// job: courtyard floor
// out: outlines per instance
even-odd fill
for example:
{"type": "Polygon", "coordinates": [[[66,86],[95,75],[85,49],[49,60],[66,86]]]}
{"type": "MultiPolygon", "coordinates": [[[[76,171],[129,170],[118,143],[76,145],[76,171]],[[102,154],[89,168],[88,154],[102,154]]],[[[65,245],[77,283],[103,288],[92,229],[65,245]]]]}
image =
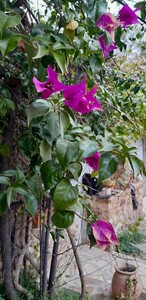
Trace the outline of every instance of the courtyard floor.
{"type": "MultiPolygon", "coordinates": [[[[86,286],[86,292],[90,295],[89,299],[94,300],[112,300],[112,294],[111,287],[112,277],[115,270],[116,265],[120,266],[121,262],[126,259],[130,263],[132,263],[138,267],[138,271],[140,278],[142,290],[141,300],[146,300],[146,243],[137,246],[142,249],[142,254],[140,257],[126,256],[122,254],[111,252],[102,251],[96,247],[89,249],[89,245],[85,244],[78,247],[78,252],[82,265],[84,273],[84,277],[86,286]]],[[[80,291],[80,280],[78,272],[75,261],[73,255],[72,255],[68,264],[64,270],[60,286],[76,291],[80,291]]],[[[60,259],[60,263],[64,266],[68,259],[68,254],[66,251],[60,259]]],[[[146,233],[146,215],[144,219],[141,223],[140,228],[142,232],[146,233]]],[[[144,198],[144,212],[146,212],[146,198],[144,198]]]]}

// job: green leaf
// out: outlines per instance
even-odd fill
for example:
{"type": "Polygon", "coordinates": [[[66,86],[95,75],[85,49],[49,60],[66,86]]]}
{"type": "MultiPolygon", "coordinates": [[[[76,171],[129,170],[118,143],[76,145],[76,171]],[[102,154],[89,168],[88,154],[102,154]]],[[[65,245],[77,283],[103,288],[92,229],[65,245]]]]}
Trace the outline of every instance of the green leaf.
{"type": "Polygon", "coordinates": [[[0,154],[2,154],[4,156],[9,156],[10,154],[10,150],[7,144],[2,144],[0,147],[0,154]]]}
{"type": "Polygon", "coordinates": [[[91,57],[90,55],[89,62],[90,66],[93,73],[96,74],[100,71],[102,67],[103,57],[101,57],[98,55],[92,55],[91,57]]]}
{"type": "Polygon", "coordinates": [[[7,201],[6,192],[4,192],[0,191],[0,215],[1,215],[6,211],[7,205],[7,201]]]}
{"type": "Polygon", "coordinates": [[[60,127],[61,135],[62,139],[66,130],[69,126],[70,124],[70,120],[68,114],[65,112],[60,112],[59,117],[59,121],[60,127]]]}
{"type": "Polygon", "coordinates": [[[78,141],[72,142],[61,138],[57,140],[56,147],[56,151],[57,157],[62,168],[64,168],[69,162],[73,162],[75,159],[79,151],[79,146],[78,141]]]}
{"type": "Polygon", "coordinates": [[[0,184],[10,185],[11,183],[11,182],[8,178],[4,176],[0,176],[0,184]]]}
{"type": "Polygon", "coordinates": [[[79,201],[73,205],[72,205],[66,209],[69,211],[78,212],[83,212],[83,206],[82,205],[79,201]]]}
{"type": "Polygon", "coordinates": [[[11,110],[15,110],[15,105],[13,101],[7,98],[5,99],[7,104],[7,105],[11,110]]]}
{"type": "Polygon", "coordinates": [[[54,51],[55,52],[51,51],[50,51],[52,55],[56,61],[58,65],[61,70],[62,74],[63,74],[65,73],[67,68],[65,55],[63,53],[54,51]]]}
{"type": "Polygon", "coordinates": [[[27,195],[29,196],[25,196],[25,205],[28,212],[33,216],[35,216],[37,211],[37,204],[38,206],[37,198],[32,194],[27,195]]]}
{"type": "Polygon", "coordinates": [[[40,168],[43,183],[45,188],[45,190],[51,189],[55,187],[61,179],[62,177],[62,172],[59,164],[55,162],[54,163],[53,159],[42,164],[41,169],[40,168]]]}
{"type": "Polygon", "coordinates": [[[38,173],[36,173],[27,180],[25,180],[25,182],[30,190],[31,190],[33,195],[35,195],[35,196],[38,200],[39,203],[41,201],[43,196],[44,190],[42,186],[42,182],[41,177],[38,173]]]}
{"type": "Polygon", "coordinates": [[[104,40],[107,45],[111,45],[112,41],[112,39],[108,32],[105,31],[104,34],[104,40]]]}
{"type": "Polygon", "coordinates": [[[96,246],[96,241],[93,235],[92,231],[91,224],[87,224],[87,232],[90,243],[90,248],[94,246],[95,244],[96,246]]]}
{"type": "Polygon", "coordinates": [[[20,23],[21,19],[21,17],[19,15],[9,16],[0,11],[0,21],[1,19],[0,34],[2,38],[2,36],[4,31],[9,28],[16,26],[20,23]]]}
{"type": "Polygon", "coordinates": [[[51,111],[51,112],[48,113],[47,120],[47,125],[48,131],[50,134],[52,138],[52,141],[56,139],[60,134],[59,121],[58,115],[56,113],[51,111]]]}
{"type": "Polygon", "coordinates": [[[38,99],[32,103],[28,108],[27,111],[27,116],[28,124],[29,126],[31,121],[34,117],[38,117],[43,115],[46,114],[50,107],[49,103],[48,102],[41,99],[38,99]]]}
{"type": "Polygon", "coordinates": [[[26,186],[21,184],[15,184],[13,187],[13,188],[17,194],[18,193],[24,195],[28,195],[30,192],[26,186]]]}
{"type": "Polygon", "coordinates": [[[9,0],[1,0],[0,3],[0,11],[4,11],[3,12],[7,10],[10,10],[11,9],[9,0]]]}
{"type": "Polygon", "coordinates": [[[90,42],[89,47],[90,51],[96,53],[98,53],[96,52],[100,49],[99,46],[99,42],[96,40],[92,40],[94,41],[90,42]]]}
{"type": "Polygon", "coordinates": [[[66,179],[62,179],[58,185],[56,186],[53,198],[54,208],[57,210],[64,210],[69,208],[67,207],[69,207],[77,202],[78,198],[78,187],[76,186],[72,186],[70,182],[66,179]]]}
{"type": "Polygon", "coordinates": [[[52,156],[51,158],[51,151],[52,153],[50,145],[44,140],[42,140],[40,146],[39,145],[40,151],[40,156],[42,157],[43,161],[46,161],[51,160],[52,156]]]}
{"type": "Polygon", "coordinates": [[[63,49],[74,50],[74,49],[71,45],[62,43],[61,41],[58,41],[54,43],[53,48],[54,51],[63,49]]]}
{"type": "Polygon", "coordinates": [[[82,165],[79,163],[70,163],[67,168],[73,176],[74,179],[77,180],[78,180],[79,175],[80,176],[82,169],[82,165]]]}
{"type": "Polygon", "coordinates": [[[141,1],[135,4],[134,7],[136,8],[140,8],[141,14],[141,18],[145,20],[146,16],[146,5],[145,0],[143,1],[141,1]]]}
{"type": "Polygon", "coordinates": [[[98,17],[102,14],[106,12],[107,6],[107,1],[105,0],[88,0],[87,2],[86,0],[86,5],[88,16],[92,19],[90,20],[96,21],[98,17]]]}
{"type": "Polygon", "coordinates": [[[55,226],[59,228],[66,228],[68,227],[73,223],[74,219],[74,212],[66,211],[55,211],[55,212],[52,217],[52,221],[55,226]]]}
{"type": "Polygon", "coordinates": [[[24,173],[21,169],[17,168],[16,173],[16,181],[20,183],[21,183],[25,180],[25,176],[26,177],[24,173]]]}
{"type": "Polygon", "coordinates": [[[94,153],[98,151],[98,146],[97,142],[91,141],[88,139],[84,139],[86,140],[81,141],[80,145],[80,149],[82,153],[82,158],[88,157],[93,155],[94,153]]]}
{"type": "Polygon", "coordinates": [[[103,0],[99,0],[96,2],[95,0],[96,4],[95,15],[95,19],[96,21],[98,17],[102,14],[106,12],[107,8],[107,1],[103,0]]]}
{"type": "Polygon", "coordinates": [[[129,161],[133,171],[135,179],[140,173],[141,173],[141,174],[146,172],[145,167],[142,161],[135,155],[129,155],[129,161]]]}
{"type": "Polygon", "coordinates": [[[10,177],[12,176],[16,176],[16,170],[12,170],[14,169],[10,170],[3,171],[2,175],[10,177]]]}
{"type": "Polygon", "coordinates": [[[37,59],[41,58],[47,54],[49,53],[49,49],[48,46],[44,45],[41,45],[37,44],[38,49],[37,53],[33,58],[33,59],[37,59]]]}
{"type": "Polygon", "coordinates": [[[7,204],[10,209],[10,205],[13,201],[14,199],[14,193],[15,195],[13,187],[9,187],[7,190],[7,204]]]}
{"type": "Polygon", "coordinates": [[[99,161],[99,166],[98,171],[99,175],[98,182],[102,182],[104,179],[108,178],[116,171],[118,163],[118,161],[117,157],[116,157],[112,154],[107,152],[107,153],[102,154],[99,161]]]}
{"type": "Polygon", "coordinates": [[[2,39],[0,39],[0,50],[2,54],[3,58],[10,52],[14,50],[17,46],[18,41],[20,36],[18,34],[14,34],[9,31],[5,31],[3,35],[2,39]]]}
{"type": "Polygon", "coordinates": [[[71,30],[71,29],[64,28],[64,35],[66,35],[71,42],[74,40],[75,34],[75,30],[71,30]]]}

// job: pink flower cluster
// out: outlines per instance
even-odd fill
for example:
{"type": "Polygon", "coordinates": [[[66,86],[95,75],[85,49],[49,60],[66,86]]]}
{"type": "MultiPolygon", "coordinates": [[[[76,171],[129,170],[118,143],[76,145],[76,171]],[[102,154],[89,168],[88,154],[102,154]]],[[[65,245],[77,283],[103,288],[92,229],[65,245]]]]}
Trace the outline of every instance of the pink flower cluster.
{"type": "MultiPolygon", "coordinates": [[[[58,80],[58,75],[49,65],[47,69],[48,78],[46,82],[41,82],[35,77],[33,77],[33,82],[36,88],[37,92],[41,92],[41,98],[46,99],[56,92],[62,91],[65,101],[64,99],[64,104],[75,111],[76,112],[78,112],[82,114],[88,113],[96,109],[97,110],[102,111],[102,109],[101,105],[94,96],[97,90],[97,85],[94,86],[91,90],[87,91],[86,88],[86,78],[85,76],[81,83],[76,84],[68,86],[65,85],[58,80]]],[[[100,154],[97,152],[90,157],[85,158],[86,162],[88,163],[90,167],[92,167],[95,172],[98,170],[98,166],[100,157],[100,154]]]]}
{"type": "Polygon", "coordinates": [[[33,82],[36,88],[37,92],[41,92],[41,98],[46,99],[56,92],[62,91],[63,92],[64,100],[65,98],[64,104],[75,111],[80,113],[83,114],[88,113],[96,109],[101,111],[102,109],[101,105],[100,104],[94,96],[97,91],[97,85],[94,86],[91,90],[87,91],[86,88],[86,77],[83,79],[81,83],[76,84],[68,86],[65,85],[58,80],[58,74],[49,66],[48,65],[47,72],[48,76],[48,80],[45,82],[41,82],[35,77],[33,77],[33,82]]]}
{"type": "Polygon", "coordinates": [[[118,19],[120,20],[118,20],[110,13],[105,13],[100,16],[97,20],[96,24],[101,30],[105,30],[109,35],[111,39],[111,43],[106,43],[104,34],[100,36],[98,40],[99,42],[100,49],[102,50],[104,58],[106,59],[106,58],[110,52],[111,51],[117,48],[114,42],[114,39],[115,31],[120,25],[124,28],[125,28],[130,25],[134,24],[139,23],[138,18],[135,12],[139,10],[139,8],[138,8],[133,11],[128,5],[124,5],[120,11],[119,10],[118,19]]]}
{"type": "Polygon", "coordinates": [[[99,248],[103,250],[105,250],[107,246],[112,245],[119,245],[119,241],[118,240],[113,227],[111,223],[107,221],[101,220],[100,219],[91,225],[93,235],[96,241],[99,248]]]}

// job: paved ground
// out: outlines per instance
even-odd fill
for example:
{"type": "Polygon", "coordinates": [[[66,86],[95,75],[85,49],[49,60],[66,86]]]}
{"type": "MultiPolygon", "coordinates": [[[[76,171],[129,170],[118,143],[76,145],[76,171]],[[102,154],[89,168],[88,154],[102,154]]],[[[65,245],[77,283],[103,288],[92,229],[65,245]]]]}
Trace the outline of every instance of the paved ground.
{"type": "MultiPolygon", "coordinates": [[[[112,298],[111,285],[113,273],[114,273],[116,264],[120,265],[121,262],[123,262],[124,257],[117,256],[117,254],[113,254],[106,252],[104,252],[94,247],[89,250],[89,246],[85,245],[80,247],[79,252],[84,272],[86,286],[87,292],[91,297],[92,300],[110,300],[114,298],[112,298]]],[[[64,280],[66,283],[67,288],[78,291],[80,291],[80,282],[77,269],[74,260],[73,260],[69,267],[64,274],[64,280]]],[[[139,272],[143,293],[145,293],[141,299],[146,299],[146,260],[139,258],[134,258],[130,256],[126,258],[131,263],[139,267],[139,272]]]]}
{"type": "MultiPolygon", "coordinates": [[[[87,293],[89,294],[92,300],[112,300],[111,283],[113,274],[115,270],[116,265],[120,266],[120,264],[125,258],[125,256],[114,253],[102,251],[94,246],[90,250],[87,244],[79,247],[78,250],[82,264],[84,273],[87,293]]],[[[80,281],[77,268],[73,256],[72,257],[68,266],[63,272],[63,280],[65,284],[65,287],[76,291],[80,291],[80,281]]],[[[143,293],[142,294],[140,300],[146,300],[146,243],[139,246],[143,251],[143,256],[134,258],[132,257],[126,257],[127,260],[137,266],[140,278],[143,293]]],[[[141,223],[141,230],[146,233],[146,217],[141,223]]],[[[146,212],[146,197],[144,200],[144,208],[146,212]]],[[[62,262],[65,261],[67,255],[66,253],[64,259],[61,259],[62,262]]]]}

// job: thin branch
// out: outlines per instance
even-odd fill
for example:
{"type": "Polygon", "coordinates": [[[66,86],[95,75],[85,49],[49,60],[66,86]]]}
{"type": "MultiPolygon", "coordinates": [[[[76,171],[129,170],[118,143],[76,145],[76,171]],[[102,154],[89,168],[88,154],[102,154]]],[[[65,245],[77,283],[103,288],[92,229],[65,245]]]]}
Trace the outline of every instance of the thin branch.
{"type": "Polygon", "coordinates": [[[32,259],[32,254],[27,250],[26,249],[26,254],[25,255],[27,259],[28,261],[29,259],[30,264],[31,264],[38,274],[40,274],[40,268],[38,264],[37,265],[36,261],[34,261],[33,257],[32,259]]]}
{"type": "Polygon", "coordinates": [[[26,254],[27,246],[25,245],[22,250],[19,256],[16,267],[14,274],[14,285],[16,289],[17,290],[23,293],[24,294],[28,295],[29,294],[30,299],[33,299],[33,295],[30,293],[28,293],[27,289],[26,289],[19,284],[19,278],[21,267],[25,254],[26,254]]]}
{"type": "Polygon", "coordinates": [[[78,254],[77,251],[76,245],[73,237],[69,228],[66,229],[66,230],[68,234],[68,236],[70,240],[74,254],[75,258],[79,273],[81,284],[81,294],[79,298],[79,300],[84,300],[85,298],[86,291],[85,290],[85,286],[84,273],[83,271],[81,262],[78,254]]]}
{"type": "Polygon", "coordinates": [[[57,265],[57,259],[59,244],[59,233],[57,229],[56,232],[56,241],[55,239],[53,248],[51,264],[50,273],[48,285],[49,299],[52,300],[53,300],[54,292],[54,284],[56,275],[57,265]]]}
{"type": "Polygon", "coordinates": [[[47,279],[48,263],[48,258],[49,250],[48,252],[49,245],[49,241],[50,227],[51,221],[52,209],[53,203],[51,199],[52,198],[48,199],[49,203],[48,208],[47,223],[45,235],[45,239],[44,252],[43,271],[42,286],[42,293],[44,297],[47,291],[47,279]]]}

